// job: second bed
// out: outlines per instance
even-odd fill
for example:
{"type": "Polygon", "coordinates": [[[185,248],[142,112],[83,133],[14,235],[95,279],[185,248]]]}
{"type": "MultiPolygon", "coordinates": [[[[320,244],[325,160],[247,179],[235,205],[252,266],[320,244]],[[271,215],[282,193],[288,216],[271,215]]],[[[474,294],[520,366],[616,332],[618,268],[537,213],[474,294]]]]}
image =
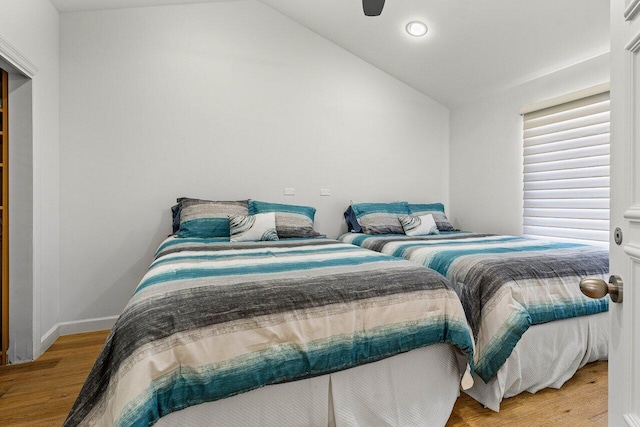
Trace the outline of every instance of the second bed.
{"type": "Polygon", "coordinates": [[[607,251],[601,248],[572,243],[549,242],[523,237],[493,235],[464,232],[448,232],[440,234],[416,237],[395,234],[375,235],[348,233],[341,236],[339,240],[392,256],[400,257],[437,271],[450,280],[461,300],[476,343],[475,370],[479,378],[467,393],[492,410],[498,411],[502,399],[525,391],[535,392],[546,387],[558,388],[586,363],[598,360],[606,360],[608,355],[608,298],[593,300],[582,295],[578,285],[581,279],[588,276],[605,278],[609,272],[607,251]]]}

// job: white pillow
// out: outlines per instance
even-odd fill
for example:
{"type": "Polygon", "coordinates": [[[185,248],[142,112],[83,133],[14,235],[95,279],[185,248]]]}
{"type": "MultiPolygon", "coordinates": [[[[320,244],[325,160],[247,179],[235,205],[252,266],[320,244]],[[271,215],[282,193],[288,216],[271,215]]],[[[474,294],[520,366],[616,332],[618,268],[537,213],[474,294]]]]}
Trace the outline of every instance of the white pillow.
{"type": "Polygon", "coordinates": [[[419,236],[435,234],[440,234],[432,213],[421,216],[401,216],[398,218],[403,228],[406,235],[411,236],[419,236]]]}
{"type": "Polygon", "coordinates": [[[242,215],[229,215],[230,237],[230,242],[255,241],[272,241],[279,240],[276,230],[275,219],[275,212],[269,212],[246,216],[242,215]]]}

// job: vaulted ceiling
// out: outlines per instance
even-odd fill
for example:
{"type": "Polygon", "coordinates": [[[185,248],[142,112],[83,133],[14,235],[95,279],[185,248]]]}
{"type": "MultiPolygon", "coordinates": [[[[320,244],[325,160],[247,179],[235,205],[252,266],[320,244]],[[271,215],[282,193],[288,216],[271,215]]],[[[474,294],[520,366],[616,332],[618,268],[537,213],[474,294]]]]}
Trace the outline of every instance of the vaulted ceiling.
{"type": "MultiPolygon", "coordinates": [[[[454,107],[488,94],[502,90],[607,52],[609,48],[609,0],[388,0],[380,17],[363,16],[361,0],[260,0],[283,14],[364,60],[447,106],[454,107]],[[430,29],[422,39],[409,36],[405,30],[406,23],[414,20],[424,21],[430,29]]],[[[60,12],[207,2],[202,0],[50,0],[60,12]]]]}

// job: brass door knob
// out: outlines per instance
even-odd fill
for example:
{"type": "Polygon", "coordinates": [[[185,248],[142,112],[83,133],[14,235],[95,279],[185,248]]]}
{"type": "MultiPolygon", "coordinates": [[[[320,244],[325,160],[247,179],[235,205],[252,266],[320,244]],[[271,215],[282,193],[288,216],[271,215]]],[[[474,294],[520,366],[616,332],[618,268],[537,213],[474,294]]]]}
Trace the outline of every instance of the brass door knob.
{"type": "Polygon", "coordinates": [[[602,278],[590,277],[585,278],[580,281],[580,288],[583,294],[591,298],[598,299],[603,297],[609,294],[613,303],[622,303],[623,299],[623,282],[619,275],[611,275],[609,279],[609,283],[606,283],[602,278]]]}

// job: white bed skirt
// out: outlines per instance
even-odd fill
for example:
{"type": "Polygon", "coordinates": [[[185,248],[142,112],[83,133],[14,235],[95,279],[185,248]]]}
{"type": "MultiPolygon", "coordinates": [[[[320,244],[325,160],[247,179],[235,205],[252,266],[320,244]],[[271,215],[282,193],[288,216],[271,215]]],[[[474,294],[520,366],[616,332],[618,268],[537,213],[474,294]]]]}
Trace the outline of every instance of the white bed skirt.
{"type": "Polygon", "coordinates": [[[155,426],[161,427],[208,426],[282,426],[444,426],[450,415],[454,404],[459,394],[461,376],[464,371],[464,360],[452,346],[445,344],[435,344],[373,363],[318,377],[282,384],[268,386],[229,398],[190,407],[161,418],[155,426]]]}
{"type": "Polygon", "coordinates": [[[561,320],[533,326],[526,331],[503,366],[499,370],[494,378],[487,383],[478,377],[474,377],[475,385],[465,392],[489,409],[498,412],[502,399],[517,395],[524,391],[534,393],[544,388],[559,388],[574,375],[577,370],[588,363],[608,359],[609,316],[608,312],[598,314],[561,320]]]}

